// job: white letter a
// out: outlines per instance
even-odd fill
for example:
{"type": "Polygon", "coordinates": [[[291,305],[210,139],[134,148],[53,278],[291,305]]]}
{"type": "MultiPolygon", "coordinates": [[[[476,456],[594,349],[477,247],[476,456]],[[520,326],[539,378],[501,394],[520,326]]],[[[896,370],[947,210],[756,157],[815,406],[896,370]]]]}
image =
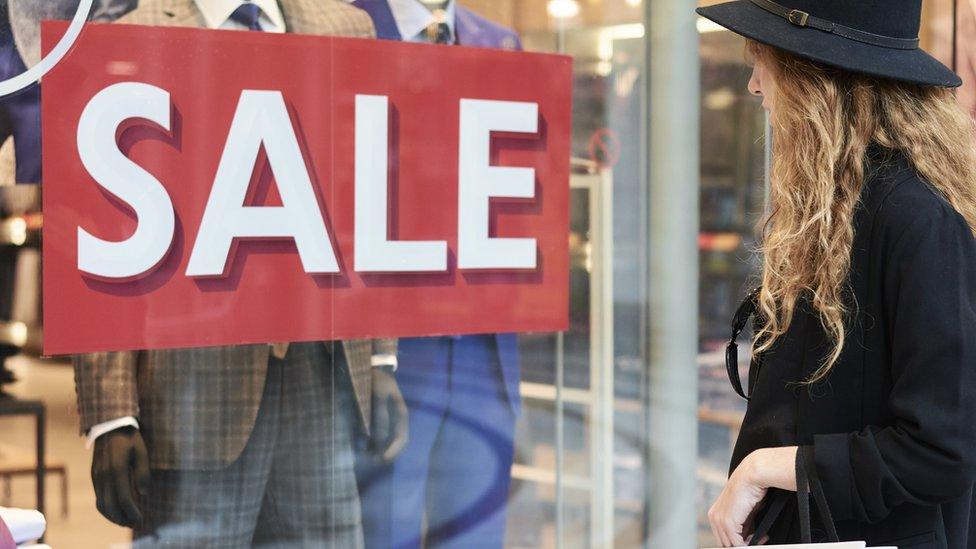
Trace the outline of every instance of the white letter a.
{"type": "Polygon", "coordinates": [[[187,276],[219,276],[225,273],[232,244],[237,238],[294,238],[305,272],[310,273],[339,273],[338,263],[282,94],[277,91],[244,90],[240,99],[186,272],[187,276]],[[245,201],[262,142],[277,184],[282,206],[245,206],[245,201]]]}

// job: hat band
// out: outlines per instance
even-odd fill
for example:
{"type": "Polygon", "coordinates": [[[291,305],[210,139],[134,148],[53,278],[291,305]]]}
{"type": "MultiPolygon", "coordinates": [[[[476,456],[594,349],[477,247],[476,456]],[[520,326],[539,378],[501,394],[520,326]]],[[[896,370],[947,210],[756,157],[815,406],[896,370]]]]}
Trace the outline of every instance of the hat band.
{"type": "Polygon", "coordinates": [[[863,31],[842,25],[820,18],[813,16],[806,12],[784,6],[770,0],[751,0],[752,3],[768,12],[783,18],[799,27],[808,27],[856,41],[868,44],[892,49],[911,50],[917,49],[919,45],[919,38],[907,39],[885,36],[863,31]]]}

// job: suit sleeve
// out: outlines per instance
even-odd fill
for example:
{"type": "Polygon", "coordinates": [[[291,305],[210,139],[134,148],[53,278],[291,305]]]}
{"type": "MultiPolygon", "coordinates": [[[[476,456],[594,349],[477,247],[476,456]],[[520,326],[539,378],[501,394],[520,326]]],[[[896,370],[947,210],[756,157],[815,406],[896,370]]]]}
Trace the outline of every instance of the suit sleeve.
{"type": "Polygon", "coordinates": [[[396,357],[398,348],[398,339],[375,339],[372,341],[373,351],[373,355],[390,356],[396,357]]]}
{"type": "Polygon", "coordinates": [[[376,34],[373,22],[368,13],[343,1],[332,1],[326,4],[317,4],[317,1],[310,3],[309,9],[322,10],[321,14],[327,16],[329,22],[328,27],[323,34],[329,35],[346,36],[362,38],[375,38],[376,34]]]}
{"type": "Polygon", "coordinates": [[[900,222],[881,222],[886,249],[883,282],[885,322],[889,328],[891,389],[887,404],[894,419],[889,425],[870,426],[858,432],[815,436],[815,463],[835,519],[878,522],[901,504],[934,505],[960,497],[973,485],[976,447],[976,289],[976,246],[971,230],[961,216],[945,205],[937,210],[925,208],[915,214],[899,211],[900,222]]]}
{"type": "Polygon", "coordinates": [[[136,378],[136,369],[139,352],[112,352],[77,355],[73,358],[81,433],[85,434],[95,425],[127,416],[138,418],[139,414],[136,378]]]}
{"type": "Polygon", "coordinates": [[[513,32],[511,36],[513,43],[512,51],[523,51],[523,45],[521,39],[517,33],[513,32]]]}

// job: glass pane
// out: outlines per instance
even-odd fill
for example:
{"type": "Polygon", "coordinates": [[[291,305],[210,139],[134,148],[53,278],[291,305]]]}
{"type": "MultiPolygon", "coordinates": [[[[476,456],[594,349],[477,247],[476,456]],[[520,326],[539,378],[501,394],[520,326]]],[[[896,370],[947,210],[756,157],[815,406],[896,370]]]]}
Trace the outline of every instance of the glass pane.
{"type": "MultiPolygon", "coordinates": [[[[746,92],[751,70],[745,63],[743,39],[725,30],[701,22],[702,104],[701,214],[700,255],[700,322],[699,389],[700,393],[699,460],[699,528],[702,546],[714,545],[705,513],[724,487],[733,444],[746,403],[731,391],[725,369],[725,349],[732,315],[750,285],[755,286],[754,227],[764,208],[764,118],[758,100],[746,92]]],[[[739,357],[743,370],[748,363],[748,345],[742,345],[739,357]]]]}
{"type": "Polygon", "coordinates": [[[645,42],[641,2],[517,2],[518,24],[528,50],[564,52],[574,57],[574,98],[573,165],[570,224],[570,329],[563,336],[523,336],[523,392],[527,413],[516,444],[517,462],[513,475],[522,491],[513,493],[508,539],[511,546],[580,547],[639,543],[645,534],[644,507],[644,416],[646,283],[647,270],[646,103],[645,42]]]}

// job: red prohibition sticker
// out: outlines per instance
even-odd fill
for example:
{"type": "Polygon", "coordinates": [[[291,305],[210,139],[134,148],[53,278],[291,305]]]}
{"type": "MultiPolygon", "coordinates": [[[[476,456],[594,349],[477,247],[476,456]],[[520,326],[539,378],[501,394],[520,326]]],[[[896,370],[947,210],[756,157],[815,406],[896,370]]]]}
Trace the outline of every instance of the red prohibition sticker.
{"type": "Polygon", "coordinates": [[[621,160],[621,142],[616,133],[607,128],[601,128],[594,132],[589,141],[589,154],[592,161],[601,167],[605,167],[612,168],[621,160]]]}

